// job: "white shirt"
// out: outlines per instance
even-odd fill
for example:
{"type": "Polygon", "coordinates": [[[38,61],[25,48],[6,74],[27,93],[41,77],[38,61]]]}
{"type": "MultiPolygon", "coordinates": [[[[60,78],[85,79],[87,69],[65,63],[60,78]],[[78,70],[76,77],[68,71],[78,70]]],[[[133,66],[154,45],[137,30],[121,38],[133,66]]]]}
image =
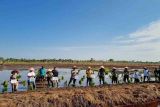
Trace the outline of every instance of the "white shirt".
{"type": "Polygon", "coordinates": [[[35,72],[29,72],[28,75],[28,77],[35,77],[35,72]]]}

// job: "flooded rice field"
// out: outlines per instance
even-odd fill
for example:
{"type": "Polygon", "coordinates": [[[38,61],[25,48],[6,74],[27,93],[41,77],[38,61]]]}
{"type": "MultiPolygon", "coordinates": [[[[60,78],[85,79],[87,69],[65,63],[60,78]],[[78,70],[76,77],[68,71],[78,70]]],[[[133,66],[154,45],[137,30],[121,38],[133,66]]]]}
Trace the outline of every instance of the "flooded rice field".
{"type": "MultiPolygon", "coordinates": [[[[66,83],[68,83],[70,79],[71,73],[70,74],[71,70],[72,69],[64,68],[57,68],[57,69],[59,73],[59,79],[60,79],[59,83],[59,87],[65,87],[66,85],[66,83]]],[[[11,70],[4,70],[0,71],[0,83],[3,83],[4,81],[8,81],[10,80],[11,70]]],[[[78,78],[76,82],[76,86],[86,86],[86,80],[87,82],[86,77],[80,84],[79,82],[81,79],[82,78],[85,76],[86,76],[86,74],[85,70],[81,70],[79,74],[78,78]]],[[[28,82],[27,81],[27,73],[30,71],[26,70],[20,70],[21,80],[20,78],[19,82],[24,81],[28,82]]],[[[123,83],[123,77],[122,75],[123,69],[119,68],[118,79],[119,83],[123,83]]],[[[98,71],[97,73],[96,71],[94,72],[95,78],[94,77],[93,81],[95,85],[99,85],[98,71]]],[[[110,73],[106,75],[105,76],[105,82],[108,84],[112,84],[111,79],[111,73],[110,73]]],[[[18,91],[26,91],[27,89],[27,85],[23,86],[24,85],[20,84],[19,85],[18,91]]],[[[9,92],[11,92],[11,86],[9,81],[8,93],[9,92]]],[[[139,70],[139,72],[143,77],[143,70],[139,70]]],[[[3,87],[4,86],[0,85],[0,92],[2,92],[3,87]]],[[[151,78],[152,81],[154,81],[154,78],[151,78]]],[[[130,76],[131,78],[133,74],[131,74],[130,76]]],[[[134,82],[134,81],[135,80],[131,81],[134,82]]]]}

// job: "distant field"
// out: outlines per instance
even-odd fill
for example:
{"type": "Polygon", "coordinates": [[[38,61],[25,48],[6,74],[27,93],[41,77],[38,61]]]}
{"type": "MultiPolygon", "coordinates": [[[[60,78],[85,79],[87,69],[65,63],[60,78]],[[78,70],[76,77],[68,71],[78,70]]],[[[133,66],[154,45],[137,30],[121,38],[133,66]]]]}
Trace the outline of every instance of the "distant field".
{"type": "Polygon", "coordinates": [[[8,62],[6,62],[2,64],[1,63],[1,68],[3,67],[5,69],[15,69],[13,68],[17,69],[20,68],[27,69],[29,67],[34,66],[32,67],[42,66],[42,65],[46,67],[46,68],[55,67],[55,66],[58,67],[63,68],[61,67],[68,68],[69,68],[75,65],[80,68],[85,68],[89,66],[91,66],[93,68],[98,68],[102,65],[106,67],[107,68],[111,69],[113,67],[122,68],[127,66],[128,67],[132,69],[138,68],[136,69],[139,69],[145,67],[147,67],[152,70],[156,67],[159,67],[160,63],[151,63],[129,62],[101,62],[99,61],[95,62],[97,61],[92,62],[78,61],[72,61],[68,62],[62,61],[51,62],[43,61],[44,62],[40,61],[33,61],[35,62],[30,61],[26,62],[28,61],[15,61],[17,62],[13,61],[14,62],[10,61],[8,62]]]}

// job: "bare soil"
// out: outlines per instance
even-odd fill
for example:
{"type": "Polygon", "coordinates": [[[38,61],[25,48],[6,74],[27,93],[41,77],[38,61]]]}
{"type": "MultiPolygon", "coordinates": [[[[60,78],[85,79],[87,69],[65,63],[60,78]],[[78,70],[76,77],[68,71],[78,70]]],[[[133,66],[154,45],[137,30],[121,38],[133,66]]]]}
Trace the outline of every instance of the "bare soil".
{"type": "Polygon", "coordinates": [[[148,83],[144,84],[132,84],[110,85],[104,86],[88,87],[70,88],[50,89],[38,90],[35,92],[23,92],[11,93],[1,94],[0,97],[0,107],[157,107],[158,105],[158,100],[160,96],[160,84],[158,83],[148,83]]]}

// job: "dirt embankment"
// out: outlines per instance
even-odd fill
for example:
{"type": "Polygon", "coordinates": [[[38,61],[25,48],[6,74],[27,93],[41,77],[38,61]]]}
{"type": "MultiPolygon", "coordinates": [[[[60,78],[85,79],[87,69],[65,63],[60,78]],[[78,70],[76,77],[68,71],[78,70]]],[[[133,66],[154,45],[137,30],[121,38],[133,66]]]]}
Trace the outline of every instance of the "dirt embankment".
{"type": "Polygon", "coordinates": [[[59,67],[60,68],[70,68],[76,65],[77,67],[81,68],[85,68],[89,66],[91,66],[93,68],[98,68],[103,65],[106,67],[111,69],[112,67],[123,68],[127,66],[131,69],[142,69],[143,67],[147,67],[151,70],[153,71],[156,67],[159,67],[159,64],[151,64],[135,63],[39,63],[35,64],[5,64],[2,66],[1,64],[0,69],[12,69],[10,70],[15,69],[28,69],[30,67],[41,67],[42,65],[47,68],[59,67]]]}
{"type": "Polygon", "coordinates": [[[157,107],[157,99],[159,98],[160,94],[160,84],[156,83],[152,84],[140,84],[120,85],[110,86],[96,87],[76,88],[55,89],[33,92],[22,92],[11,94],[1,94],[0,97],[0,107],[117,107],[115,106],[122,107],[135,107],[132,105],[136,105],[136,107],[144,107],[142,106],[149,107],[157,107]]]}

